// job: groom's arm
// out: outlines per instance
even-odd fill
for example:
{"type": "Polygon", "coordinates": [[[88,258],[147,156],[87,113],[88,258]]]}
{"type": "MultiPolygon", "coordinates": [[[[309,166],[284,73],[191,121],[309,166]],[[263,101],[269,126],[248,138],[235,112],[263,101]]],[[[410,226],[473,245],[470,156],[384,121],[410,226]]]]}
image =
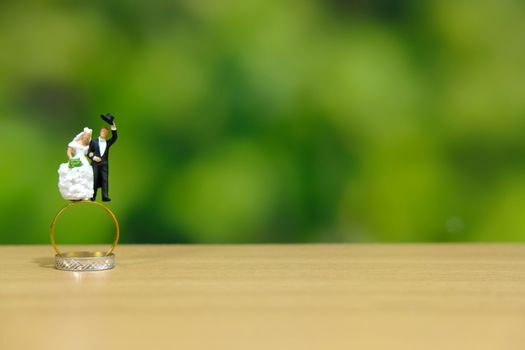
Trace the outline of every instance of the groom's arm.
{"type": "Polygon", "coordinates": [[[112,136],[108,141],[108,146],[110,146],[114,144],[118,138],[118,134],[116,124],[113,124],[111,127],[112,132],[112,136]]]}
{"type": "Polygon", "coordinates": [[[93,141],[90,141],[90,143],[87,154],[88,158],[92,160],[93,162],[94,154],[94,148],[93,141]]]}
{"type": "Polygon", "coordinates": [[[101,158],[96,156],[95,155],[95,150],[93,141],[91,141],[90,144],[87,155],[89,159],[91,159],[92,162],[97,162],[98,164],[101,160],[101,158]]]}

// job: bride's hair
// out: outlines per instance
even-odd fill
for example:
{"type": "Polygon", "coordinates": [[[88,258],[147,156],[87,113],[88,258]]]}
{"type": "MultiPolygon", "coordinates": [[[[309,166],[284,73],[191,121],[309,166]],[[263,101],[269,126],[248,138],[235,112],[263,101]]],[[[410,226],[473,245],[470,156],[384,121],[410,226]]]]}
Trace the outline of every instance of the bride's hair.
{"type": "MultiPolygon", "coordinates": [[[[87,127],[85,127],[82,132],[75,136],[75,139],[74,137],[73,142],[78,142],[82,137],[85,132],[87,132],[91,134],[92,134],[92,129],[90,129],[87,127]]],[[[90,140],[91,142],[91,138],[90,136],[90,140]]]]}

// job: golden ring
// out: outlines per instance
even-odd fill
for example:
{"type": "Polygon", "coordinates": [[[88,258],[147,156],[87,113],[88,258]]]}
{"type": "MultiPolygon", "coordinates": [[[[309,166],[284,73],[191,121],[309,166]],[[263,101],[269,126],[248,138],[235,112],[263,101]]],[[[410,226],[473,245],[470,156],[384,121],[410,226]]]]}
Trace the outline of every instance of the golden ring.
{"type": "Polygon", "coordinates": [[[59,256],[63,256],[56,244],[54,235],[55,227],[57,221],[62,214],[68,209],[76,205],[85,203],[86,204],[93,204],[98,206],[102,208],[109,214],[113,221],[114,225],[114,240],[110,249],[110,250],[105,253],[106,256],[111,254],[115,249],[118,243],[120,234],[120,227],[117,219],[115,215],[109,208],[102,204],[94,201],[89,201],[83,200],[81,201],[76,201],[67,205],[61,209],[55,217],[51,224],[50,231],[50,237],[52,246],[55,251],[59,256]]]}

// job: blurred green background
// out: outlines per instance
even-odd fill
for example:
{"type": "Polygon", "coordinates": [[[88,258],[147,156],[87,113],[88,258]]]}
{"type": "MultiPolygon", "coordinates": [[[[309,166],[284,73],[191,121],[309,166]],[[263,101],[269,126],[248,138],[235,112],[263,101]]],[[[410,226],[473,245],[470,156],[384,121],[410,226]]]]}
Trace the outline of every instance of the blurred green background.
{"type": "MultiPolygon", "coordinates": [[[[65,203],[57,189],[59,163],[66,162],[66,145],[85,126],[100,129],[99,113],[114,112],[120,136],[111,153],[111,206],[121,221],[123,243],[321,242],[522,241],[525,237],[525,7],[524,1],[461,1],[224,0],[138,1],[120,0],[64,1],[0,1],[0,243],[48,243],[49,223],[65,203]]],[[[72,210],[61,222],[57,239],[62,242],[110,241],[112,224],[96,209],[85,207],[72,210]]]]}

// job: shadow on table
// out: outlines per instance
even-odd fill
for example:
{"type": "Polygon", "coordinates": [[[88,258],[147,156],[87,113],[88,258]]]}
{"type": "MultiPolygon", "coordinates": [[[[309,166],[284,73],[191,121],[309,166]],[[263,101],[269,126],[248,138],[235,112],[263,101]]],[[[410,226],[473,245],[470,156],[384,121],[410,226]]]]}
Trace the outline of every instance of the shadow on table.
{"type": "Polygon", "coordinates": [[[32,262],[39,265],[40,267],[47,268],[54,268],[54,258],[50,257],[39,257],[34,259],[33,258],[32,262]]]}

